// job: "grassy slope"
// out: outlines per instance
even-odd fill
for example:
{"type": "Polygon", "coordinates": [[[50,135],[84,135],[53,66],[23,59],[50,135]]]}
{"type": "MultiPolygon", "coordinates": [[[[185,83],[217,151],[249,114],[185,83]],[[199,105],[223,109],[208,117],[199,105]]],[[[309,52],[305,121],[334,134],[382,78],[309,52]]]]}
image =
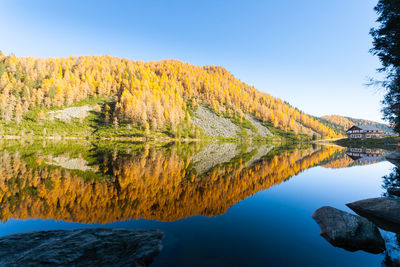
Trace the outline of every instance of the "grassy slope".
{"type": "MultiPolygon", "coordinates": [[[[90,111],[90,115],[84,119],[72,119],[68,122],[64,122],[56,119],[50,120],[49,119],[39,120],[39,112],[46,113],[50,111],[60,109],[41,109],[37,108],[24,114],[22,121],[18,123],[14,121],[8,122],[0,121],[0,136],[52,137],[101,138],[135,138],[158,139],[173,139],[177,138],[204,139],[208,138],[201,129],[185,120],[174,130],[167,127],[160,131],[155,132],[151,130],[147,132],[141,127],[125,123],[119,123],[117,127],[111,123],[105,123],[103,111],[90,111]]],[[[275,136],[269,139],[276,140],[309,140],[312,138],[304,134],[297,135],[292,132],[288,132],[275,128],[269,123],[263,123],[275,136]]],[[[247,133],[246,128],[257,133],[257,128],[249,121],[245,119],[239,120],[238,118],[230,117],[229,119],[240,128],[238,139],[266,139],[259,136],[251,136],[247,133]]],[[[106,104],[112,105],[112,98],[92,98],[83,100],[69,107],[75,107],[87,105],[96,105],[103,106],[106,104]]]]}

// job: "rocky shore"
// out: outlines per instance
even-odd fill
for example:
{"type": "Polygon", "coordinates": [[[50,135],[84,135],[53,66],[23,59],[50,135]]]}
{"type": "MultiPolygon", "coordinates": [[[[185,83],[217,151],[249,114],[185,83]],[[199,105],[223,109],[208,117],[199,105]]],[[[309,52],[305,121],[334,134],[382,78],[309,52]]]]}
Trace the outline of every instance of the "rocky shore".
{"type": "Polygon", "coordinates": [[[121,229],[87,228],[89,229],[65,230],[41,231],[19,233],[6,236],[0,238],[0,266],[112,266],[149,266],[162,249],[161,240],[164,234],[157,230],[131,230],[121,229]]]}
{"type": "MultiPolygon", "coordinates": [[[[380,197],[361,200],[346,204],[350,209],[354,211],[357,215],[352,214],[332,207],[326,206],[320,208],[315,211],[312,216],[321,229],[320,235],[335,247],[339,247],[349,251],[363,250],[367,252],[376,254],[384,252],[385,258],[383,266],[400,266],[400,198],[400,188],[388,188],[387,191],[390,197],[380,197]]],[[[389,154],[387,160],[399,167],[400,159],[400,151],[389,154]]]]}

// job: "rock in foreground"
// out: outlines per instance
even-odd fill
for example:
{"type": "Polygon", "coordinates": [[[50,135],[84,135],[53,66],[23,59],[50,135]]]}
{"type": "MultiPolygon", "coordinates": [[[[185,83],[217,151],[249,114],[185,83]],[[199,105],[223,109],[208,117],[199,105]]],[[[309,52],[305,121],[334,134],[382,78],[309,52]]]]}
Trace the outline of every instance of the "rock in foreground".
{"type": "Polygon", "coordinates": [[[366,219],[337,209],[332,207],[325,206],[316,210],[312,215],[313,219],[317,222],[321,229],[321,236],[325,238],[331,244],[336,247],[340,247],[349,251],[365,250],[364,251],[376,254],[383,252],[385,249],[385,243],[381,236],[379,231],[375,225],[366,219]]]}
{"type": "Polygon", "coordinates": [[[374,198],[362,200],[346,204],[347,206],[358,214],[372,221],[377,225],[382,228],[389,231],[400,233],[400,200],[389,198],[383,197],[378,198],[374,198]]]}
{"type": "Polygon", "coordinates": [[[59,266],[149,266],[161,250],[161,239],[164,234],[156,230],[135,230],[92,228],[90,229],[41,231],[20,233],[6,236],[0,238],[0,266],[40,266],[44,265],[59,266]]]}

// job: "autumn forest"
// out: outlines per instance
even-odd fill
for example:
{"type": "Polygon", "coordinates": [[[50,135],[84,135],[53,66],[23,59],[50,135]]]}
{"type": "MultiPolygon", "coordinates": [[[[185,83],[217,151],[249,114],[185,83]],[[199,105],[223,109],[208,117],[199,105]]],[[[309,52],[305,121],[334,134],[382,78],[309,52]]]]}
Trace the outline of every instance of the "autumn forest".
{"type": "MultiPolygon", "coordinates": [[[[259,91],[255,88],[240,81],[222,67],[212,66],[197,66],[175,60],[144,62],[108,56],[86,56],[62,58],[27,58],[1,54],[0,59],[0,116],[3,126],[23,124],[24,121],[42,122],[46,120],[48,111],[73,106],[86,99],[101,99],[98,111],[100,124],[117,128],[127,124],[129,129],[135,127],[145,132],[161,132],[167,130],[175,136],[177,132],[189,129],[189,135],[193,137],[199,136],[201,131],[197,126],[192,125],[191,120],[198,105],[206,106],[216,114],[229,119],[240,125],[246,125],[246,116],[252,116],[269,128],[297,134],[330,138],[336,137],[340,134],[314,117],[304,113],[280,99],[259,91]]],[[[27,125],[24,130],[30,130],[27,125]]]]}

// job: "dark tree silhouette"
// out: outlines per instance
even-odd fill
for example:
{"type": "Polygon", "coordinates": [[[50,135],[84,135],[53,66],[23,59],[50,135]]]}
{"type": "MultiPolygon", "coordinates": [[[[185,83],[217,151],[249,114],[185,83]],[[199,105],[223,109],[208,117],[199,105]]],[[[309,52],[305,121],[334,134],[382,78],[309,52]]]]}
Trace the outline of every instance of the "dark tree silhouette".
{"type": "MultiPolygon", "coordinates": [[[[382,187],[387,190],[390,189],[396,188],[400,188],[400,169],[399,167],[395,167],[390,174],[383,176],[383,183],[382,187]]],[[[392,196],[388,193],[389,192],[385,193],[385,196],[392,196]]]]}
{"type": "Polygon", "coordinates": [[[379,16],[377,20],[380,25],[379,27],[371,29],[370,33],[373,38],[373,48],[371,49],[371,53],[378,56],[382,64],[382,68],[378,69],[378,71],[386,73],[386,80],[382,84],[387,91],[383,101],[384,107],[382,111],[385,119],[394,124],[396,132],[400,133],[400,0],[379,0],[375,10],[379,16]]]}

